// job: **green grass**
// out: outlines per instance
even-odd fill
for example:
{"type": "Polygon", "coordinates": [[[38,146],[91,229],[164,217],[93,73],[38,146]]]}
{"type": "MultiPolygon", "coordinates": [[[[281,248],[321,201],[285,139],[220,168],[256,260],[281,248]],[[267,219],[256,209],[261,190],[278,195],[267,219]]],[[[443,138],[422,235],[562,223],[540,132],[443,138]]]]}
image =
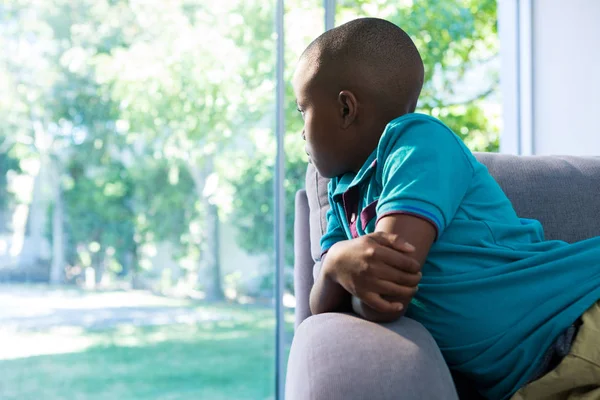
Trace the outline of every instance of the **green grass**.
{"type": "MultiPolygon", "coordinates": [[[[227,320],[216,322],[205,322],[194,325],[177,325],[154,327],[138,327],[123,325],[105,331],[59,330],[41,332],[15,333],[13,337],[3,337],[1,346],[46,344],[47,352],[51,352],[51,347],[62,344],[78,343],[79,349],[71,353],[38,355],[26,357],[0,360],[0,398],[6,400],[111,399],[162,399],[166,400],[183,399],[274,399],[274,319],[272,310],[237,306],[212,306],[212,310],[227,316],[227,320]]],[[[291,335],[291,325],[287,325],[291,335]]]]}

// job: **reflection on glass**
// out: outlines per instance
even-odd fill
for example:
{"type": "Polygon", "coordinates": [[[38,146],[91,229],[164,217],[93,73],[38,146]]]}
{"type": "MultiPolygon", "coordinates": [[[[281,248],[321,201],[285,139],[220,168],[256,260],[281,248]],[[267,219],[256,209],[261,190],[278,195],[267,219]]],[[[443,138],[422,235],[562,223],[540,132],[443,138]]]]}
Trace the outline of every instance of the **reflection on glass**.
{"type": "Polygon", "coordinates": [[[275,41],[274,36],[274,1],[182,1],[66,0],[31,1],[9,0],[0,6],[0,177],[0,338],[5,345],[0,347],[0,398],[5,399],[43,398],[128,399],[168,398],[261,399],[274,398],[274,353],[272,193],[275,41]]]}

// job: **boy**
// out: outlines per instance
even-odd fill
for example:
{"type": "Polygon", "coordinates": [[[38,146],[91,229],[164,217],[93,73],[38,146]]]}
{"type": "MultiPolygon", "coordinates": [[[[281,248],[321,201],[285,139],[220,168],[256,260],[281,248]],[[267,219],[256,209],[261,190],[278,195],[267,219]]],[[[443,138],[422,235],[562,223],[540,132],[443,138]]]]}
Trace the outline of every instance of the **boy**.
{"type": "Polygon", "coordinates": [[[570,245],[560,241],[545,241],[540,222],[518,218],[509,200],[488,172],[449,128],[434,118],[414,113],[423,82],[423,66],[419,53],[408,35],[395,25],[383,20],[368,18],[356,20],[329,31],[317,38],[301,56],[293,81],[298,107],[306,123],[303,132],[307,153],[320,174],[330,179],[328,229],[321,242],[323,253],[322,268],[311,292],[310,303],[312,314],[352,309],[372,321],[390,321],[406,315],[422,323],[435,339],[450,368],[470,378],[485,397],[496,399],[568,398],[571,393],[583,398],[600,399],[600,310],[600,238],[596,238],[570,245]]]}

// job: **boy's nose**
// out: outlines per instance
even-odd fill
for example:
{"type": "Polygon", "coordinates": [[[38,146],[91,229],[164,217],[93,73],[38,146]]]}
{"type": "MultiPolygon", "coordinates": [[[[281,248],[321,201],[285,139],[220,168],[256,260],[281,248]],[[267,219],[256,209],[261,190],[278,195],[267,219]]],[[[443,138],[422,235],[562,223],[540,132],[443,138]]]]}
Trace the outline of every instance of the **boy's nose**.
{"type": "Polygon", "coordinates": [[[302,135],[302,139],[306,141],[305,132],[305,131],[303,128],[302,135]]]}

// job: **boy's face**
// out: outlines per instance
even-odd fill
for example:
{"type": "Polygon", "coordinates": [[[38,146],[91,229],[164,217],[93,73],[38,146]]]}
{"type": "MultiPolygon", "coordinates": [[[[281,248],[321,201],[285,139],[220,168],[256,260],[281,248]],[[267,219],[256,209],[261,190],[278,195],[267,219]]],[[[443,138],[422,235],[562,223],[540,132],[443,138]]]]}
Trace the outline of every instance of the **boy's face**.
{"type": "Polygon", "coordinates": [[[342,113],[334,93],[329,93],[314,80],[314,69],[304,60],[300,60],[293,79],[293,86],[299,111],[304,121],[304,128],[302,134],[306,142],[305,150],[318,172],[323,176],[329,178],[341,175],[349,171],[351,152],[350,154],[351,140],[341,127],[342,113]]]}

